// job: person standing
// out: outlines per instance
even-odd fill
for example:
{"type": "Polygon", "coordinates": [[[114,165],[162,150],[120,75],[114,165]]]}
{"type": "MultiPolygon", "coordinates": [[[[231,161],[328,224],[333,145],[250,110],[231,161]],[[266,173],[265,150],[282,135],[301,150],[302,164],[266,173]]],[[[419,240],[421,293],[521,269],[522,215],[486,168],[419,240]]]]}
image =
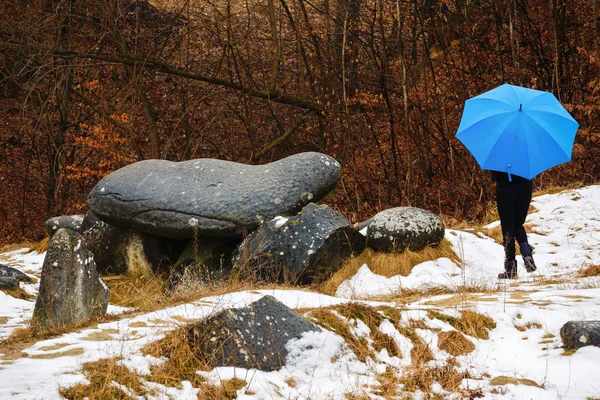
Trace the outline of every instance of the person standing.
{"type": "Polygon", "coordinates": [[[531,273],[537,269],[532,254],[532,249],[527,240],[527,235],[523,225],[526,219],[532,196],[533,185],[531,180],[512,174],[510,175],[504,172],[492,171],[492,179],[496,184],[496,198],[498,213],[500,218],[505,255],[504,266],[505,271],[497,275],[499,279],[517,279],[517,268],[515,240],[519,243],[521,253],[527,272],[531,273]]]}

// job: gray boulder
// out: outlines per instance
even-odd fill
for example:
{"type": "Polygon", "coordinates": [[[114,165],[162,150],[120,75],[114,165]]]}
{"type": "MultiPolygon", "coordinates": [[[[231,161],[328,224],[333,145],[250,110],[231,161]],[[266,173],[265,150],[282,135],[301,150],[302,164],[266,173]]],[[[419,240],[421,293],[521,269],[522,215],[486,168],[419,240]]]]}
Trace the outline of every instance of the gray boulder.
{"type": "Polygon", "coordinates": [[[566,350],[579,348],[585,346],[591,345],[600,347],[600,321],[569,321],[562,326],[560,330],[560,334],[563,341],[563,345],[566,350]]]}
{"type": "Polygon", "coordinates": [[[301,337],[305,332],[320,331],[318,327],[271,296],[265,296],[246,307],[238,309],[228,309],[210,318],[188,328],[187,337],[192,349],[200,359],[206,360],[210,367],[225,366],[231,366],[243,368],[254,368],[266,371],[273,371],[281,369],[285,364],[287,353],[286,344],[292,339],[301,337]]]}
{"type": "Polygon", "coordinates": [[[32,325],[39,329],[48,329],[82,322],[87,320],[91,317],[104,315],[107,309],[109,297],[109,289],[105,282],[98,276],[92,253],[87,249],[85,240],[81,234],[62,228],[55,233],[50,242],[43,264],[38,295],[33,314],[32,325]]]}
{"type": "Polygon", "coordinates": [[[254,230],[264,221],[279,215],[288,215],[294,213],[310,202],[319,200],[334,188],[341,176],[341,166],[335,159],[320,153],[309,152],[297,154],[265,165],[249,165],[214,159],[200,159],[178,162],[159,160],[145,160],[128,165],[104,177],[91,191],[88,198],[89,208],[101,219],[112,224],[167,237],[191,238],[195,235],[241,238],[243,234],[254,230]]]}
{"type": "Polygon", "coordinates": [[[81,232],[86,240],[88,248],[94,255],[97,271],[102,274],[124,274],[127,270],[127,255],[126,246],[130,233],[128,230],[106,223],[101,220],[92,212],[88,211],[85,216],[81,228],[81,232]]]}
{"type": "Polygon", "coordinates": [[[402,252],[407,249],[414,251],[420,250],[430,245],[435,245],[440,243],[444,237],[445,228],[441,219],[434,214],[426,210],[412,207],[398,207],[385,210],[375,215],[368,225],[367,236],[367,246],[372,248],[377,251],[388,252],[402,252]]]}
{"type": "Polygon", "coordinates": [[[0,290],[17,290],[19,287],[19,281],[13,277],[5,276],[0,276],[0,290]]]}
{"type": "Polygon", "coordinates": [[[29,283],[33,282],[33,279],[24,273],[12,267],[0,263],[0,278],[8,278],[16,280],[18,282],[22,282],[29,283]]]}
{"type": "Polygon", "coordinates": [[[69,229],[77,232],[81,232],[81,228],[84,217],[83,215],[69,215],[65,216],[61,216],[53,217],[49,219],[44,222],[44,226],[49,235],[52,236],[58,229],[63,228],[69,229]]]}
{"type": "Polygon", "coordinates": [[[298,215],[291,217],[283,223],[282,220],[276,219],[263,223],[259,229],[247,236],[237,249],[233,256],[234,272],[244,277],[250,276],[264,280],[304,284],[326,279],[339,269],[346,259],[363,251],[365,246],[365,237],[354,228],[345,217],[327,206],[320,206],[310,203],[298,215]]]}

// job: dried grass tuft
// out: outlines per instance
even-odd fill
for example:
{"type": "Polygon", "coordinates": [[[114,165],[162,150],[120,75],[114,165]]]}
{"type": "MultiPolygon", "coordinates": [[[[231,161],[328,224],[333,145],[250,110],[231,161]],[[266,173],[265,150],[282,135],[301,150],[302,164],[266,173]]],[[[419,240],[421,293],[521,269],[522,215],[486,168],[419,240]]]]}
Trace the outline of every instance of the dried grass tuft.
{"type": "Polygon", "coordinates": [[[119,275],[102,277],[106,282],[110,288],[110,297],[109,302],[112,304],[127,307],[132,307],[142,311],[147,311],[152,310],[170,303],[170,299],[166,294],[164,289],[165,281],[164,277],[157,274],[153,274],[145,276],[119,275]]]}
{"type": "Polygon", "coordinates": [[[133,399],[132,394],[136,396],[145,396],[154,394],[145,388],[138,374],[119,364],[120,358],[107,358],[93,362],[83,363],[83,372],[90,384],[80,383],[72,387],[66,388],[61,388],[59,391],[60,395],[69,400],[87,399],[92,400],[133,399]],[[124,391],[119,385],[126,387],[128,391],[124,391]]]}
{"type": "Polygon", "coordinates": [[[589,277],[600,276],[600,265],[590,265],[586,267],[585,267],[578,272],[578,276],[581,277],[589,277]]]}
{"type": "Polygon", "coordinates": [[[489,339],[489,335],[488,330],[496,327],[494,320],[490,317],[471,310],[463,310],[460,317],[457,318],[433,311],[429,311],[429,317],[438,319],[447,322],[456,329],[467,335],[482,339],[489,339]]]}
{"type": "Polygon", "coordinates": [[[355,275],[362,265],[367,264],[373,273],[389,277],[396,275],[408,276],[411,272],[414,266],[426,261],[436,260],[442,257],[448,258],[459,264],[460,260],[452,248],[451,243],[444,238],[438,246],[429,246],[421,250],[417,251],[406,250],[401,253],[389,253],[377,252],[371,249],[367,249],[357,256],[350,259],[335,273],[330,278],[319,285],[318,289],[323,292],[328,294],[333,295],[341,283],[355,275]]]}
{"type": "Polygon", "coordinates": [[[442,350],[447,352],[453,356],[458,356],[470,353],[475,350],[475,347],[471,341],[466,338],[463,334],[457,331],[453,330],[452,331],[440,332],[438,334],[438,347],[442,350]]]}
{"type": "Polygon", "coordinates": [[[29,247],[29,251],[27,252],[36,252],[39,254],[46,252],[50,243],[51,238],[47,235],[45,238],[38,242],[36,242],[32,243],[29,247]]]}

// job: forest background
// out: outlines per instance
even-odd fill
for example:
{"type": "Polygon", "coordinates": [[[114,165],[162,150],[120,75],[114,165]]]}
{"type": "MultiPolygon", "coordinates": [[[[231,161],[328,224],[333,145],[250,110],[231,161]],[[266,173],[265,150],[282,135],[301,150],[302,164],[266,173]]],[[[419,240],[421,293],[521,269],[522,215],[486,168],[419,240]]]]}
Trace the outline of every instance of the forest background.
{"type": "Polygon", "coordinates": [[[326,201],[356,223],[386,208],[401,205],[417,206],[456,220],[482,218],[493,198],[493,187],[487,175],[454,137],[465,100],[505,82],[553,92],[580,124],[571,161],[536,178],[536,187],[595,183],[600,175],[600,105],[599,0],[176,0],[1,0],[0,7],[0,245],[25,238],[38,239],[44,235],[43,221],[52,216],[86,212],[86,195],[101,177],[133,161],[155,158],[177,161],[195,158],[215,158],[253,164],[270,162],[301,151],[319,151],[335,157],[343,166],[342,181],[326,201]]]}

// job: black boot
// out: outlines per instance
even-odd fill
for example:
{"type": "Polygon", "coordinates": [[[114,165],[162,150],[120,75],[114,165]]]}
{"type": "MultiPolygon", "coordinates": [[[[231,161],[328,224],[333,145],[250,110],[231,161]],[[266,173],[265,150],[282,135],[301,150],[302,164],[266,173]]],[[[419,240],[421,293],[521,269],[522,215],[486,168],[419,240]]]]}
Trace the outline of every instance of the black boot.
{"type": "Polygon", "coordinates": [[[505,260],[504,264],[505,272],[498,274],[498,279],[517,279],[517,261],[515,260],[505,260]]]}
{"type": "Polygon", "coordinates": [[[536,271],[536,266],[534,260],[532,256],[532,249],[530,245],[526,242],[521,244],[520,245],[520,250],[524,263],[527,272],[530,273],[536,271]]]}

